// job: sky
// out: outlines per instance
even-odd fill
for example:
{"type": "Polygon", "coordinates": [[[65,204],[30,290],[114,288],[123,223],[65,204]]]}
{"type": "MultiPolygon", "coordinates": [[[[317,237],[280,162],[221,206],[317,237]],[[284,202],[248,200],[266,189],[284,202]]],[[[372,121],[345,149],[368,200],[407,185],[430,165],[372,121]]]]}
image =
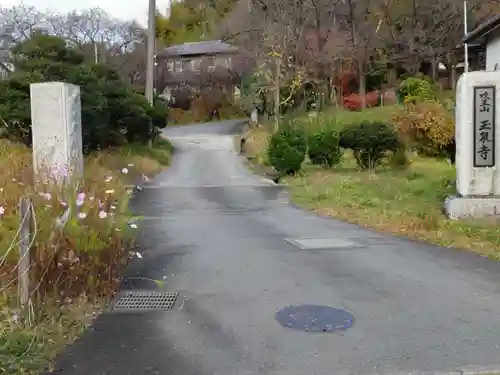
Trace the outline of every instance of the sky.
{"type": "MultiPolygon", "coordinates": [[[[33,6],[42,10],[48,9],[63,13],[66,13],[73,10],[78,10],[99,7],[109,13],[113,18],[117,18],[123,20],[137,20],[142,25],[147,26],[148,0],[86,0],[82,1],[62,0],[0,0],[1,7],[9,7],[15,5],[33,6]]],[[[156,0],[157,8],[164,14],[169,2],[168,0],[156,0]]]]}

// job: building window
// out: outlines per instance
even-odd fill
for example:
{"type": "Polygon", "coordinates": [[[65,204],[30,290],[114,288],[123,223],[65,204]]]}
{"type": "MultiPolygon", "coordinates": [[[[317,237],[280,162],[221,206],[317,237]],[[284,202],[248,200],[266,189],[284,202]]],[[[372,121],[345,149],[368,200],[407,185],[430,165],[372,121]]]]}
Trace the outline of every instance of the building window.
{"type": "Polygon", "coordinates": [[[194,71],[198,71],[200,70],[201,60],[199,59],[195,59],[191,60],[191,69],[194,71]]]}
{"type": "Polygon", "coordinates": [[[225,58],[221,57],[219,57],[215,59],[215,66],[220,67],[224,67],[225,65],[225,58]]]}
{"type": "Polygon", "coordinates": [[[221,67],[229,69],[231,66],[231,58],[229,57],[219,57],[217,58],[216,59],[215,64],[217,67],[221,67]]]}
{"type": "Polygon", "coordinates": [[[172,60],[168,60],[167,63],[167,69],[169,72],[173,72],[174,70],[174,62],[172,60]]]}
{"type": "Polygon", "coordinates": [[[174,71],[178,73],[182,72],[183,70],[183,61],[181,60],[176,60],[174,64],[175,64],[174,66],[175,70],[174,71]]]}
{"type": "Polygon", "coordinates": [[[211,72],[215,71],[216,63],[216,58],[213,56],[206,56],[204,60],[204,69],[205,67],[206,71],[211,72]]]}

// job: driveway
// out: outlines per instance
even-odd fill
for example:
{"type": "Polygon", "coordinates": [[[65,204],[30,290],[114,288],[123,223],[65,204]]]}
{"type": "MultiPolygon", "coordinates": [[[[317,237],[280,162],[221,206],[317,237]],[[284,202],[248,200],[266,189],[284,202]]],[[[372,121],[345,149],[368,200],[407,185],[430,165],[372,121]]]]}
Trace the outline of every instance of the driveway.
{"type": "Polygon", "coordinates": [[[141,237],[139,242],[143,258],[135,261],[129,269],[124,288],[154,288],[146,279],[165,280],[164,290],[180,293],[173,311],[141,314],[105,313],[98,318],[93,328],[65,352],[58,361],[59,374],[98,375],[252,375],[256,374],[285,375],[400,374],[450,372],[462,367],[493,366],[500,364],[500,264],[471,254],[424,244],[379,233],[331,219],[322,218],[287,203],[284,192],[274,184],[247,171],[233,147],[231,134],[238,130],[237,122],[230,121],[168,129],[167,134],[178,150],[169,171],[157,177],[133,202],[133,209],[145,218],[140,224],[141,237]],[[290,305],[322,305],[344,310],[354,316],[354,325],[346,330],[327,332],[300,331],[284,327],[274,319],[278,311],[290,305]]]}

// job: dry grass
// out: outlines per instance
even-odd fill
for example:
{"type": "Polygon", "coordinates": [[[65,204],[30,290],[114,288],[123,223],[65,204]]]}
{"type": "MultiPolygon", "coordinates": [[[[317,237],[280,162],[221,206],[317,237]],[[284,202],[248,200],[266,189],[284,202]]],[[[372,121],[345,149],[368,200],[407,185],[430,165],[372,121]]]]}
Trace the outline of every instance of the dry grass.
{"type": "MultiPolygon", "coordinates": [[[[500,228],[497,220],[481,220],[455,221],[447,219],[442,212],[443,204],[446,196],[454,194],[455,167],[441,159],[415,157],[409,167],[403,170],[384,167],[374,173],[359,170],[347,151],[343,162],[329,171],[305,163],[302,173],[296,177],[287,177],[284,181],[288,186],[293,200],[298,204],[324,215],[338,218],[382,231],[427,241],[434,244],[470,250],[495,259],[500,258],[500,228]]],[[[268,137],[261,128],[256,130],[251,130],[247,138],[248,146],[254,150],[256,162],[263,162],[268,137]]],[[[361,116],[372,119],[381,114],[381,110],[374,114],[374,108],[363,112],[343,114],[344,119],[350,116],[361,116]]],[[[390,112],[383,112],[387,117],[390,112]]]]}
{"type": "Polygon", "coordinates": [[[84,297],[58,307],[56,311],[47,311],[44,319],[31,325],[20,317],[17,313],[13,314],[11,309],[7,309],[7,305],[0,307],[0,374],[12,375],[23,374],[38,374],[42,371],[51,371],[51,360],[66,346],[72,343],[89,325],[103,307],[101,303],[91,303],[84,297]]]}
{"type": "Polygon", "coordinates": [[[261,127],[254,127],[249,130],[244,136],[246,141],[245,146],[245,153],[247,157],[251,158],[255,158],[255,163],[267,165],[266,149],[269,141],[269,132],[265,128],[261,127]]]}
{"type": "MultiPolygon", "coordinates": [[[[128,175],[121,175],[121,180],[127,183],[133,183],[142,180],[142,176],[153,176],[165,169],[171,160],[171,144],[165,141],[160,141],[155,144],[153,148],[140,145],[132,145],[128,147],[123,147],[119,149],[111,149],[91,156],[87,161],[87,166],[89,163],[95,163],[112,171],[119,171],[125,166],[130,164],[134,167],[129,169],[128,175]]],[[[88,171],[92,171],[89,165],[88,171]]]]}
{"type": "MultiPolygon", "coordinates": [[[[128,249],[131,244],[137,224],[127,208],[130,191],[126,186],[142,181],[164,169],[170,161],[170,147],[168,142],[160,142],[151,149],[140,146],[111,150],[90,156],[85,162],[85,177],[83,182],[62,188],[50,181],[33,181],[30,149],[4,141],[0,141],[0,307],[0,373],[10,374],[39,373],[43,363],[68,342],[72,341],[86,323],[88,312],[112,296],[117,285],[120,271],[129,259],[128,249]],[[21,219],[17,204],[22,197],[30,197],[32,204],[31,209],[34,218],[32,225],[33,238],[30,249],[30,286],[32,309],[22,314],[17,308],[16,291],[19,258],[18,251],[18,230],[21,219]],[[55,225],[66,216],[65,226],[55,225]]],[[[60,176],[64,171],[52,171],[60,176]]]]}

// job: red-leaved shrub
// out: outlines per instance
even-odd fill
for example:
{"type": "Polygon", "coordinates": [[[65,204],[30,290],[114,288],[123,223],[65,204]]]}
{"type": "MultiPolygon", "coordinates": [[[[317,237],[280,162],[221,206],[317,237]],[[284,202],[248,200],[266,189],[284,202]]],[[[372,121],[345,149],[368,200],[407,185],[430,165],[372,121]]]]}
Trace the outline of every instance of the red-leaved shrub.
{"type": "MultiPolygon", "coordinates": [[[[362,109],[362,96],[359,94],[350,94],[352,95],[345,96],[343,100],[343,104],[344,108],[348,109],[353,111],[362,109]]],[[[366,107],[368,108],[377,106],[379,103],[379,91],[371,91],[373,92],[368,92],[365,96],[366,103],[366,107]]]]}

